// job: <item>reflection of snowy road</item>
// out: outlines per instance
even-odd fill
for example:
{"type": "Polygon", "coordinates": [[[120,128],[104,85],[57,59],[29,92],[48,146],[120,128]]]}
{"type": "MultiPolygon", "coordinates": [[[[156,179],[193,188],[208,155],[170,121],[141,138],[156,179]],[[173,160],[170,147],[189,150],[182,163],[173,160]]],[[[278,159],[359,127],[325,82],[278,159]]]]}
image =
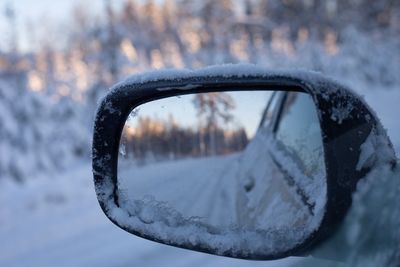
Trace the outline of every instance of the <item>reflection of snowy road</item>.
{"type": "Polygon", "coordinates": [[[232,198],[235,187],[235,177],[238,155],[231,155],[227,156],[221,156],[173,161],[160,163],[150,164],[142,167],[138,167],[124,163],[119,169],[120,185],[120,190],[128,200],[142,199],[146,196],[151,195],[158,201],[163,201],[167,203],[186,217],[194,216],[208,218],[204,221],[218,223],[222,222],[226,224],[233,220],[233,199],[228,198],[232,198]]]}

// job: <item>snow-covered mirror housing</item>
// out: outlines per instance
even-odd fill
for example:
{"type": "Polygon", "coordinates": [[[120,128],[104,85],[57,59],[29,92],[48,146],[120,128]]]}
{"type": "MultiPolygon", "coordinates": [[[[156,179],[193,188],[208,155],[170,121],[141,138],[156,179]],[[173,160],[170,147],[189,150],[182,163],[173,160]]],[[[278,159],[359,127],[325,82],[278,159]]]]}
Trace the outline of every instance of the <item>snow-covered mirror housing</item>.
{"type": "MultiPolygon", "coordinates": [[[[275,259],[293,255],[307,255],[319,244],[331,235],[344,218],[351,204],[351,196],[355,189],[357,182],[379,163],[395,163],[394,151],[388,138],[379,121],[371,110],[359,97],[343,86],[316,73],[301,71],[273,71],[251,65],[223,65],[194,71],[188,70],[171,70],[157,71],[134,76],[114,86],[102,102],[96,115],[93,142],[93,171],[96,191],[99,202],[107,217],[118,226],[127,231],[138,236],[169,245],[225,256],[249,259],[275,259]],[[149,102],[175,96],[206,93],[219,93],[227,91],[268,91],[301,92],[308,95],[315,108],[318,117],[323,149],[321,157],[324,164],[324,174],[321,178],[321,183],[313,187],[308,186],[316,197],[314,205],[319,208],[316,216],[305,225],[277,228],[257,228],[241,227],[236,224],[219,227],[206,223],[197,217],[184,216],[173,207],[150,197],[128,200],[119,180],[118,166],[121,136],[129,115],[139,106],[149,102]]],[[[279,146],[270,140],[263,140],[263,145],[259,141],[253,148],[249,145],[242,157],[256,155],[250,151],[265,146],[274,151],[279,151],[279,146]]],[[[274,153],[272,160],[279,162],[285,161],[285,155],[274,153]]],[[[239,166],[235,173],[239,174],[252,165],[246,164],[239,166]]],[[[299,180],[292,183],[303,184],[307,183],[298,174],[299,180]]],[[[294,169],[285,163],[282,169],[294,169]]]]}

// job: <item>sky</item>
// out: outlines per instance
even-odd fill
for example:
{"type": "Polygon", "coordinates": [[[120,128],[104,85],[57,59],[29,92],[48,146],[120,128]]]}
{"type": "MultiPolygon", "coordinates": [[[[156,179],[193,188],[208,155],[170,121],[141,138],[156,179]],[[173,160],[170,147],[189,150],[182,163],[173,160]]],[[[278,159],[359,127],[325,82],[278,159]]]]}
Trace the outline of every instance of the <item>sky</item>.
{"type": "MultiPolygon", "coordinates": [[[[69,16],[74,8],[79,6],[85,8],[85,12],[86,12],[97,17],[101,16],[103,12],[105,0],[0,0],[0,51],[3,50],[8,51],[10,40],[10,25],[5,16],[6,5],[12,7],[15,11],[16,17],[18,38],[19,40],[18,49],[23,52],[31,51],[35,48],[30,35],[32,35],[32,28],[34,28],[34,34],[40,34],[40,31],[44,31],[48,27],[56,27],[60,27],[68,25],[69,16]],[[28,24],[33,25],[33,27],[28,28],[28,24]]],[[[116,8],[127,0],[109,0],[116,8]]],[[[161,3],[165,0],[155,0],[155,2],[161,3]]],[[[143,0],[136,0],[139,2],[143,0]]]]}
{"type": "MultiPolygon", "coordinates": [[[[38,30],[44,26],[52,26],[51,23],[47,25],[43,25],[43,23],[53,22],[57,24],[68,21],[70,14],[74,7],[78,6],[89,6],[88,11],[95,15],[99,15],[102,10],[104,2],[103,0],[37,0],[0,0],[0,32],[2,37],[0,37],[0,48],[5,48],[7,42],[6,38],[9,38],[10,34],[10,25],[5,16],[5,7],[8,5],[15,10],[15,14],[17,26],[17,30],[19,39],[19,49],[23,51],[28,51],[32,48],[29,39],[29,34],[27,31],[27,24],[33,24],[34,28],[38,30]]],[[[117,4],[122,2],[122,0],[112,1],[117,4]]]]}

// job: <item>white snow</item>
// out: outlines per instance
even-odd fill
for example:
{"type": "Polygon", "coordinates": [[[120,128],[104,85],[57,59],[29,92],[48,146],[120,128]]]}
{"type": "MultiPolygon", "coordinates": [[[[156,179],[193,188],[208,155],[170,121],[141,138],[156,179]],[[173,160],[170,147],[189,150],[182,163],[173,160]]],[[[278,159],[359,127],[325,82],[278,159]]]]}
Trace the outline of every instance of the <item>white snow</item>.
{"type": "Polygon", "coordinates": [[[386,134],[383,129],[372,129],[370,134],[365,141],[361,146],[361,151],[359,159],[356,168],[358,170],[365,168],[370,168],[377,165],[377,166],[382,165],[383,162],[390,162],[390,159],[393,159],[393,153],[388,147],[386,141],[386,134]]]}
{"type": "Polygon", "coordinates": [[[354,107],[352,104],[348,104],[347,102],[347,105],[344,105],[339,107],[335,107],[332,109],[331,118],[332,120],[337,121],[340,125],[344,119],[348,118],[352,111],[354,107]]]}
{"type": "Polygon", "coordinates": [[[107,219],[99,207],[94,191],[90,163],[83,164],[64,174],[55,174],[51,181],[46,177],[39,177],[33,182],[28,182],[25,188],[10,182],[2,181],[1,186],[0,203],[4,204],[0,207],[0,237],[2,241],[0,252],[0,266],[58,266],[73,267],[101,266],[164,266],[266,266],[286,266],[282,264],[298,262],[296,258],[269,263],[238,260],[198,253],[171,247],[144,240],[129,234],[118,228],[107,219]]]}
{"type": "MultiPolygon", "coordinates": [[[[258,76],[267,78],[272,76],[276,76],[278,77],[283,76],[295,79],[304,79],[313,84],[316,84],[326,79],[334,81],[333,79],[327,78],[318,72],[297,68],[276,68],[272,69],[264,66],[244,63],[240,63],[238,64],[225,64],[205,67],[197,70],[187,69],[165,69],[148,71],[140,74],[136,74],[126,78],[124,81],[118,83],[111,88],[111,90],[117,90],[126,86],[143,84],[151,82],[168,81],[174,81],[178,82],[183,79],[196,77],[201,78],[206,78],[221,77],[225,78],[236,77],[242,78],[258,76]]],[[[190,85],[177,88],[173,87],[173,89],[179,89],[188,90],[198,87],[191,83],[190,85]]],[[[164,90],[164,88],[160,88],[157,90],[164,90]]]]}
{"type": "MultiPolygon", "coordinates": [[[[90,162],[84,162],[71,169],[66,169],[62,174],[55,172],[42,177],[38,173],[23,185],[16,184],[7,179],[1,179],[0,184],[0,239],[2,243],[0,250],[0,266],[161,266],[334,266],[340,265],[324,260],[306,259],[293,257],[278,261],[268,262],[256,262],[231,259],[178,249],[140,239],[121,230],[111,223],[102,212],[97,202],[93,186],[90,162]]],[[[372,174],[361,184],[355,198],[355,207],[346,221],[344,230],[337,234],[337,239],[327,243],[326,249],[330,254],[338,250],[350,251],[351,266],[381,266],[385,256],[394,251],[399,251],[399,195],[399,172],[392,176],[387,169],[379,169],[372,174]],[[383,244],[388,244],[375,254],[369,254],[372,245],[372,250],[383,244]],[[365,228],[365,222],[369,222],[365,228]]],[[[399,156],[400,150],[400,130],[398,106],[400,99],[400,91],[396,88],[368,88],[367,84],[354,79],[346,81],[348,85],[364,96],[365,100],[376,112],[393,143],[399,156]]],[[[360,162],[360,166],[368,162],[370,145],[366,142],[364,155],[360,162]]],[[[8,121],[7,126],[12,130],[12,121],[8,121]]],[[[12,148],[2,147],[7,152],[12,148]]]]}
{"type": "Polygon", "coordinates": [[[190,84],[186,84],[188,85],[173,87],[168,87],[158,88],[157,90],[161,91],[165,91],[173,89],[183,90],[187,90],[194,89],[200,87],[200,85],[190,84]]]}

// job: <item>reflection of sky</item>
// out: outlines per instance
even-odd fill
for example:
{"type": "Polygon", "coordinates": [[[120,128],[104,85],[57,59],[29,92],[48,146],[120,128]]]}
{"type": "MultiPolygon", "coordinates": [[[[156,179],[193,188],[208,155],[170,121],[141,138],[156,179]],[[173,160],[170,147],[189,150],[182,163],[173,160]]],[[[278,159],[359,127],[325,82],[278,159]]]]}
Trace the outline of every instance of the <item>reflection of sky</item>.
{"type": "MultiPolygon", "coordinates": [[[[233,98],[236,106],[232,113],[234,120],[230,125],[223,127],[230,127],[234,128],[238,126],[244,126],[249,137],[253,136],[261,119],[262,113],[268,102],[271,92],[261,91],[244,91],[242,92],[228,92],[233,98]]],[[[192,102],[193,98],[193,95],[183,95],[185,96],[174,97],[158,100],[139,106],[138,116],[147,116],[164,120],[168,119],[169,114],[173,115],[176,122],[180,125],[192,127],[196,127],[198,123],[197,113],[192,102]]],[[[132,121],[128,122],[135,125],[135,117],[133,117],[132,121]]]]}

